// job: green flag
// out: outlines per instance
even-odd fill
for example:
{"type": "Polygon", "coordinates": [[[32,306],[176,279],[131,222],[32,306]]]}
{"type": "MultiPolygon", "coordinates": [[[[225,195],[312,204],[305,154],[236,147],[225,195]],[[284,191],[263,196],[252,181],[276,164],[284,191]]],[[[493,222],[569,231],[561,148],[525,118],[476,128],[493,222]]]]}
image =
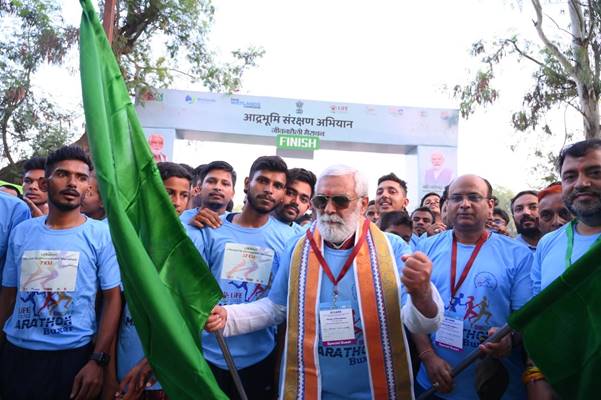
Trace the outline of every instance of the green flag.
{"type": "Polygon", "coordinates": [[[167,195],[121,75],[120,70],[90,0],[80,0],[83,10],[80,31],[80,67],[87,131],[102,198],[105,206],[125,288],[125,295],[145,352],[159,381],[171,399],[199,399],[226,398],[219,388],[201,353],[200,333],[211,310],[221,297],[221,291],[202,258],[184,230],[167,195]]]}
{"type": "Polygon", "coordinates": [[[542,371],[548,381],[563,399],[596,399],[601,397],[601,243],[599,241],[558,278],[522,308],[510,317],[509,324],[523,334],[526,350],[535,363],[542,371]]]}

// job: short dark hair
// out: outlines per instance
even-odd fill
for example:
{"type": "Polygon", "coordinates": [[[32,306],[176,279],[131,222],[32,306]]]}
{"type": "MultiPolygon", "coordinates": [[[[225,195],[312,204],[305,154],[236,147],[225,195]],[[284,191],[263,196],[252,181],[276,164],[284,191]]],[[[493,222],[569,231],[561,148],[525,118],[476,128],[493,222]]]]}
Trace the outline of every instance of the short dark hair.
{"type": "Polygon", "coordinates": [[[562,167],[565,160],[566,156],[574,157],[575,158],[579,157],[583,157],[588,151],[601,148],[601,139],[587,139],[589,140],[580,141],[562,149],[557,160],[556,166],[559,173],[561,173],[562,167]]]}
{"type": "Polygon", "coordinates": [[[23,164],[23,175],[32,170],[45,170],[46,158],[44,157],[33,157],[29,159],[23,164]]]}
{"type": "Polygon", "coordinates": [[[202,164],[194,168],[194,178],[192,184],[193,186],[197,186],[201,183],[200,178],[204,169],[205,167],[206,169],[207,164],[202,164]]]}
{"type": "MultiPolygon", "coordinates": [[[[483,178],[482,178],[485,183],[487,187],[487,198],[489,199],[493,199],[493,189],[491,184],[487,179],[483,178]]],[[[495,203],[496,205],[496,202],[495,203]]]]}
{"type": "Polygon", "coordinates": [[[397,175],[391,172],[391,173],[385,175],[380,177],[378,180],[378,187],[382,182],[387,181],[392,181],[397,182],[404,191],[406,196],[407,194],[407,184],[404,180],[400,179],[397,175]]]}
{"type": "Polygon", "coordinates": [[[380,228],[383,232],[391,226],[400,225],[404,225],[410,227],[412,230],[412,222],[410,217],[408,213],[404,211],[394,211],[390,212],[386,212],[380,216],[380,228]]]}
{"type": "Polygon", "coordinates": [[[211,162],[208,164],[197,167],[199,170],[197,184],[201,184],[209,173],[214,170],[222,170],[226,172],[230,173],[232,181],[232,186],[235,186],[237,176],[235,171],[233,167],[228,163],[224,161],[217,160],[211,162]]]}
{"type": "Polygon", "coordinates": [[[308,184],[311,188],[311,197],[313,196],[315,188],[316,181],[316,177],[314,173],[308,170],[301,168],[293,168],[288,171],[287,183],[292,183],[295,181],[300,181],[308,184]]]}
{"type": "Polygon", "coordinates": [[[196,176],[195,175],[195,171],[194,168],[187,164],[183,163],[179,163],[179,165],[183,167],[190,175],[192,177],[196,176]]]}
{"type": "Polygon", "coordinates": [[[427,198],[431,196],[436,196],[440,199],[439,200],[441,199],[441,195],[435,192],[430,192],[426,194],[425,194],[420,201],[420,207],[422,207],[424,206],[424,202],[426,199],[427,198]]]}
{"type": "Polygon", "coordinates": [[[12,190],[16,192],[16,197],[22,199],[23,197],[20,191],[17,186],[9,183],[3,183],[5,184],[1,184],[0,187],[1,187],[12,190]]]}
{"type": "Polygon", "coordinates": [[[510,219],[508,214],[503,209],[499,208],[494,208],[493,212],[493,216],[496,214],[501,216],[501,218],[506,222],[504,223],[509,224],[510,219]]]}
{"type": "Polygon", "coordinates": [[[286,178],[288,179],[288,170],[287,165],[283,159],[279,156],[261,156],[254,161],[250,169],[248,178],[252,180],[256,172],[262,170],[266,170],[276,172],[281,172],[286,174],[286,178]]]}
{"type": "Polygon", "coordinates": [[[525,190],[520,192],[513,197],[510,202],[510,207],[512,214],[513,212],[513,207],[514,203],[518,198],[523,196],[526,195],[532,195],[536,197],[537,197],[538,193],[537,191],[531,190],[525,190]]]}
{"type": "Polygon", "coordinates": [[[450,184],[449,184],[444,187],[442,194],[440,198],[440,208],[442,209],[443,204],[445,203],[448,198],[449,192],[450,184]]]}
{"type": "Polygon", "coordinates": [[[427,212],[431,215],[433,223],[435,220],[435,216],[434,214],[429,207],[418,207],[420,208],[416,208],[411,214],[411,218],[415,212],[427,212]]]}
{"type": "Polygon", "coordinates": [[[374,205],[375,207],[375,200],[370,200],[368,203],[368,207],[374,205]]]}
{"type": "Polygon", "coordinates": [[[171,162],[158,162],[157,165],[161,178],[164,181],[173,177],[181,178],[188,180],[191,184],[192,180],[192,176],[185,167],[180,164],[175,163],[171,162]]]}
{"type": "Polygon", "coordinates": [[[48,155],[46,159],[45,170],[45,177],[48,178],[51,174],[55,165],[59,162],[67,160],[77,160],[83,162],[88,165],[90,172],[93,171],[93,165],[91,160],[87,153],[83,149],[83,148],[77,145],[67,145],[59,148],[53,152],[48,155]]]}

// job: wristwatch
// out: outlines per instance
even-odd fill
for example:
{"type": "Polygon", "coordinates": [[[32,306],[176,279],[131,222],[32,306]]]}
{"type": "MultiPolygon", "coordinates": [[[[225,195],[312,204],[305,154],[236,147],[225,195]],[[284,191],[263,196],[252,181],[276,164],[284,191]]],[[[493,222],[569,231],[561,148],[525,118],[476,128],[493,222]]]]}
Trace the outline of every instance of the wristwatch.
{"type": "Polygon", "coordinates": [[[107,353],[101,352],[93,352],[89,359],[95,361],[98,365],[103,367],[108,365],[109,361],[110,361],[110,357],[107,353]]]}

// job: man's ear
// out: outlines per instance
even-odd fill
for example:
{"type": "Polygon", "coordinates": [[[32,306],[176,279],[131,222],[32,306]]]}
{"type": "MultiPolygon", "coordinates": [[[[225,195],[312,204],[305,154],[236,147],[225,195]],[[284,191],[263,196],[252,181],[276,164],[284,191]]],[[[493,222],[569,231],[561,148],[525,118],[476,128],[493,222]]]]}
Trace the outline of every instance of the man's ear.
{"type": "Polygon", "coordinates": [[[369,200],[368,196],[365,196],[360,199],[361,209],[361,215],[364,216],[367,210],[369,200]]]}
{"type": "Polygon", "coordinates": [[[249,186],[250,182],[249,177],[246,177],[244,181],[244,193],[247,194],[248,194],[249,186]]]}

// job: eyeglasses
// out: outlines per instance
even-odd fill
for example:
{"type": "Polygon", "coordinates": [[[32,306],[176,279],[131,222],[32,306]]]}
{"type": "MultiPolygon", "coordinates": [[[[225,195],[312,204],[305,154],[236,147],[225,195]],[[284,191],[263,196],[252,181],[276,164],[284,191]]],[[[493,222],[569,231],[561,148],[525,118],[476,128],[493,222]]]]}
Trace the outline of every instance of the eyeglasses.
{"type": "Polygon", "coordinates": [[[449,196],[448,198],[449,202],[456,204],[462,203],[466,197],[469,203],[478,203],[485,199],[485,197],[475,193],[471,193],[466,195],[458,194],[454,194],[449,196]]]}
{"type": "Polygon", "coordinates": [[[331,200],[335,208],[340,209],[344,209],[348,208],[351,202],[358,198],[351,198],[345,195],[337,195],[331,196],[319,195],[315,195],[311,200],[312,205],[316,209],[321,210],[325,208],[330,200],[331,200]]]}
{"type": "Polygon", "coordinates": [[[540,211],[540,217],[543,221],[548,222],[550,222],[554,217],[556,214],[560,218],[566,221],[570,221],[572,217],[570,211],[565,208],[563,208],[558,211],[550,210],[547,209],[540,211]]]}

